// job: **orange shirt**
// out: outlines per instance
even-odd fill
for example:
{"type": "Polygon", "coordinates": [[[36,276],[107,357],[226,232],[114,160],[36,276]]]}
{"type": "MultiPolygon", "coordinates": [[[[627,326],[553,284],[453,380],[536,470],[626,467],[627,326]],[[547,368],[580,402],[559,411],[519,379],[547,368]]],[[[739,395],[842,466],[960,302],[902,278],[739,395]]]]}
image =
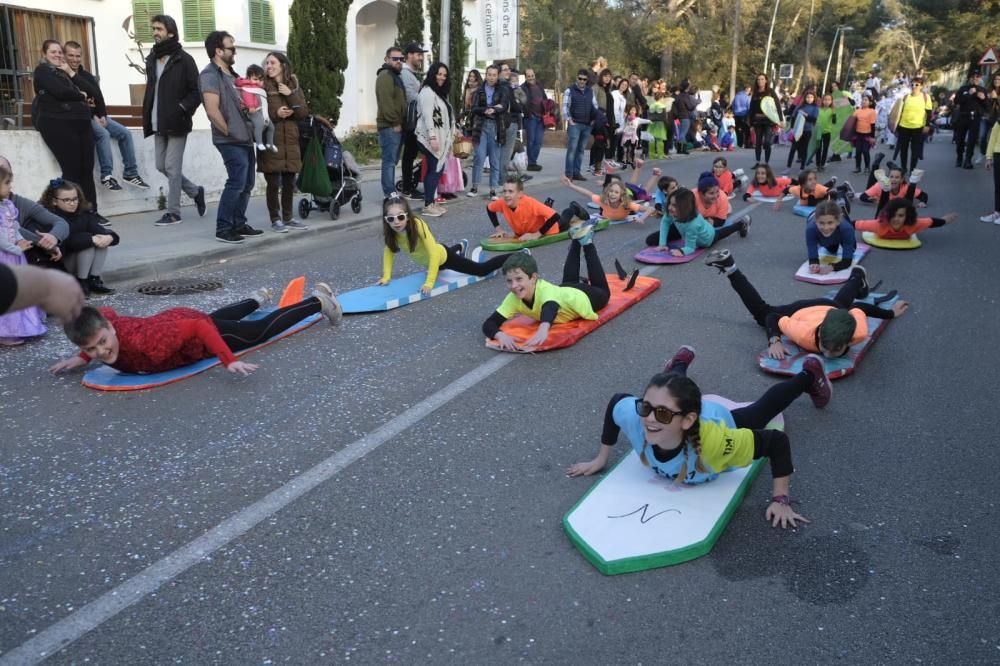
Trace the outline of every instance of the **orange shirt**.
{"type": "Polygon", "coordinates": [[[776,177],[776,186],[771,187],[766,184],[758,184],[755,182],[748,186],[747,193],[751,194],[755,192],[759,192],[761,196],[768,197],[782,197],[784,192],[784,188],[791,184],[791,179],[787,177],[776,177]]]}
{"type": "MultiPolygon", "coordinates": [[[[881,188],[880,184],[876,183],[865,191],[865,193],[870,198],[878,200],[881,196],[883,192],[881,188]]],[[[889,189],[889,200],[905,197],[909,185],[904,183],[894,192],[889,189]]],[[[914,199],[918,198],[922,192],[919,187],[915,187],[913,195],[914,199]]]]}
{"type": "MultiPolygon", "coordinates": [[[[803,308],[790,316],[780,317],[778,324],[781,332],[802,349],[815,353],[820,353],[816,343],[816,331],[823,322],[828,312],[837,308],[821,305],[803,308]]],[[[853,308],[848,311],[856,321],[856,327],[849,345],[857,344],[868,336],[867,317],[860,309],[853,308]]]]}
{"type": "Polygon", "coordinates": [[[716,176],[717,180],[719,181],[721,190],[727,195],[732,194],[734,190],[733,173],[727,169],[720,175],[716,176]]]}
{"type": "MultiPolygon", "coordinates": [[[[489,203],[486,208],[493,213],[502,213],[507,222],[516,236],[520,236],[527,233],[539,232],[544,223],[554,215],[557,215],[556,211],[533,198],[523,194],[516,209],[511,209],[502,198],[489,203]]],[[[559,232],[558,224],[553,224],[545,235],[551,235],[559,232]]]]}
{"type": "Polygon", "coordinates": [[[863,108],[855,111],[853,115],[856,119],[855,124],[855,132],[859,134],[868,134],[872,133],[874,125],[876,121],[876,111],[872,108],[863,108]]]}
{"type": "Polygon", "coordinates": [[[816,201],[820,201],[826,198],[829,192],[829,189],[823,185],[817,184],[811,193],[803,193],[800,186],[796,185],[789,188],[789,193],[799,198],[800,203],[803,205],[808,205],[808,201],[810,196],[814,198],[816,201]]]}
{"type": "Polygon", "coordinates": [[[708,206],[704,203],[700,192],[695,190],[694,194],[698,211],[706,219],[712,218],[723,219],[727,219],[731,212],[731,206],[729,200],[724,194],[720,194],[712,206],[708,206]]]}
{"type": "Polygon", "coordinates": [[[893,229],[891,225],[878,219],[872,220],[860,220],[855,222],[855,228],[859,231],[866,231],[873,232],[880,238],[888,240],[907,240],[914,234],[924,230],[930,228],[933,223],[933,219],[929,217],[922,217],[917,219],[915,225],[905,225],[898,230],[893,229]]]}
{"type": "Polygon", "coordinates": [[[613,207],[602,202],[600,195],[591,195],[592,201],[601,206],[601,215],[608,220],[616,221],[623,220],[631,213],[642,211],[642,206],[634,202],[630,202],[628,207],[621,206],[613,207]]]}

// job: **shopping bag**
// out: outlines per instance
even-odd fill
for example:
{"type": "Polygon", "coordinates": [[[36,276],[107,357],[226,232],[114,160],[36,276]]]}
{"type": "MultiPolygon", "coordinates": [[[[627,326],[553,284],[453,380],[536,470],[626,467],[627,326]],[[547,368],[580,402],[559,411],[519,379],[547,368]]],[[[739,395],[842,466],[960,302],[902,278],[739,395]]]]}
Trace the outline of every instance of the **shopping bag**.
{"type": "Polygon", "coordinates": [[[317,137],[313,136],[307,145],[303,160],[300,187],[301,191],[319,197],[329,197],[332,193],[332,186],[327,168],[327,164],[321,144],[317,137]]]}

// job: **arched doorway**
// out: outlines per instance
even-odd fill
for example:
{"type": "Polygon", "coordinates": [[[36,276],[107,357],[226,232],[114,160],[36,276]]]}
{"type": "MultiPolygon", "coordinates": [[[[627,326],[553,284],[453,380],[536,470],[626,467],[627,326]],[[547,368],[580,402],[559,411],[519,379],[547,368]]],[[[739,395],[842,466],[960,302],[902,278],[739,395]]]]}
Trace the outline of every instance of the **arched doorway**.
{"type": "Polygon", "coordinates": [[[356,33],[355,37],[358,84],[356,123],[360,128],[375,128],[377,107],[374,90],[376,72],[383,62],[386,49],[394,44],[396,36],[397,3],[389,0],[374,0],[361,8],[356,15],[356,33]]]}

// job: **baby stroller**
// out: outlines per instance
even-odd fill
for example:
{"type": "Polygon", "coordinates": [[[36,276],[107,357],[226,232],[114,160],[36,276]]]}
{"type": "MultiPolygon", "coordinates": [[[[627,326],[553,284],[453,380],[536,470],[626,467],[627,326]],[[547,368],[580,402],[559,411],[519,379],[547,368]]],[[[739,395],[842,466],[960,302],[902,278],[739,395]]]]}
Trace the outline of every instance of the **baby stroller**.
{"type": "Polygon", "coordinates": [[[332,221],[339,218],[341,207],[349,202],[354,213],[360,213],[362,205],[362,196],[357,179],[360,175],[353,157],[342,146],[330,125],[318,117],[312,116],[299,123],[299,137],[301,154],[305,155],[306,147],[314,136],[319,137],[333,190],[329,198],[310,194],[308,198],[304,197],[299,201],[299,213],[302,219],[307,218],[313,209],[328,212],[332,221]]]}

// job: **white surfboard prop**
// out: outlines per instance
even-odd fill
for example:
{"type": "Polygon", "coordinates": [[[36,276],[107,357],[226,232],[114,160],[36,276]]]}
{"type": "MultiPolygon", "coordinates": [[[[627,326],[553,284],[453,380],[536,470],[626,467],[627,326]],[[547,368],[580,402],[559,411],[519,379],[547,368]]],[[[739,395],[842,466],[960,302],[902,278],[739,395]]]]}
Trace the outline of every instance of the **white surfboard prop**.
{"type": "MultiPolygon", "coordinates": [[[[564,516],[563,525],[570,539],[588,561],[606,576],[678,564],[703,556],[711,550],[766,460],[759,459],[749,466],[725,472],[713,481],[698,485],[677,484],[658,475],[641,463],[638,456],[631,450],[619,463],[590,489],[584,497],[564,516]]],[[[734,409],[749,403],[735,403],[719,396],[705,395],[703,399],[734,409]]],[[[769,424],[768,428],[783,429],[783,418],[779,416],[769,424]]]]}

